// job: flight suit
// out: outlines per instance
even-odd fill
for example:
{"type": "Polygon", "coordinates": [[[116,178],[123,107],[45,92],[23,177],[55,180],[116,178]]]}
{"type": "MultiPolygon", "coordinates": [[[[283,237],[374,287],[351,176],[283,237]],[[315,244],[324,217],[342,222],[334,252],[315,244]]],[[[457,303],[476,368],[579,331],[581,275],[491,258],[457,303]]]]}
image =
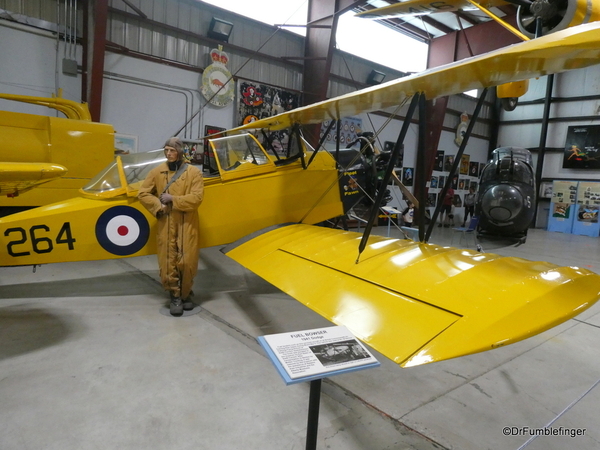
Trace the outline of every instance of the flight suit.
{"type": "Polygon", "coordinates": [[[197,168],[188,164],[186,169],[169,187],[167,192],[174,197],[170,209],[165,213],[161,215],[161,204],[159,197],[176,172],[169,170],[169,165],[165,162],[149,172],[139,191],[138,197],[140,201],[153,215],[157,216],[157,252],[161,281],[165,290],[170,291],[173,297],[188,299],[197,270],[199,251],[199,219],[198,208],[203,200],[204,192],[204,185],[202,172],[197,168]]]}

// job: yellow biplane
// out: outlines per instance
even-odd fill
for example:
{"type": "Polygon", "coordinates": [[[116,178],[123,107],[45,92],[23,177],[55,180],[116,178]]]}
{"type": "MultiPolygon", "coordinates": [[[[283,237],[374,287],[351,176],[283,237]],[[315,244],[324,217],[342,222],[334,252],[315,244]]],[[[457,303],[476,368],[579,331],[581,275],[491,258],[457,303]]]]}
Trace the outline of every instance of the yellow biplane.
{"type": "MultiPolygon", "coordinates": [[[[524,41],[576,26],[600,20],[600,2],[594,1],[566,0],[488,0],[484,1],[466,0],[443,0],[439,1],[421,0],[409,0],[366,11],[357,14],[358,17],[376,19],[417,16],[439,13],[448,13],[460,11],[478,10],[484,13],[520,39],[524,41]],[[512,4],[518,6],[516,17],[517,28],[507,21],[492,12],[490,8],[502,6],[512,4]]],[[[529,79],[522,79],[511,82],[499,84],[497,88],[497,97],[501,99],[504,110],[511,111],[515,109],[519,98],[527,92],[529,84],[529,79]]]]}
{"type": "MultiPolygon", "coordinates": [[[[577,69],[600,63],[600,23],[575,27],[490,53],[301,108],[230,130],[227,136],[210,140],[219,173],[205,179],[205,202],[200,206],[201,248],[235,242],[223,252],[333,322],[347,327],[359,338],[402,366],[413,366],[487,350],[522,340],[566,321],[593,305],[600,297],[600,277],[588,270],[452,248],[404,239],[390,239],[312,225],[344,213],[344,196],[352,193],[339,184],[340,171],[330,153],[312,149],[297,131],[300,124],[314,124],[411,102],[395,151],[399,149],[418,102],[520,79],[577,69]],[[289,157],[281,160],[267,152],[248,130],[259,129],[278,130],[293,127],[295,146],[289,157]]],[[[150,168],[164,160],[162,149],[144,154],[117,156],[116,161],[83,188],[79,197],[0,219],[0,266],[29,265],[69,261],[84,261],[145,255],[155,253],[155,219],[144,210],[136,196],[141,181],[150,168]]],[[[394,170],[390,162],[383,180],[394,170]]]]}
{"type": "Polygon", "coordinates": [[[90,114],[86,105],[58,97],[54,98],[35,97],[5,94],[0,94],[0,99],[29,103],[54,109],[64,114],[66,118],[0,111],[0,207],[35,207],[71,198],[103,167],[114,159],[114,131],[111,125],[92,122],[90,114]]]}

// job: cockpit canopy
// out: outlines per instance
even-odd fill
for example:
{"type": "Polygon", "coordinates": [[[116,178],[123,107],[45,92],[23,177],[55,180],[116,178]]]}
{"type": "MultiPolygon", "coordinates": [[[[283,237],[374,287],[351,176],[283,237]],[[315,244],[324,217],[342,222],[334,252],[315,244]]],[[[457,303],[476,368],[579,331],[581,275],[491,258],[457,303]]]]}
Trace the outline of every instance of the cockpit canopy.
{"type": "Polygon", "coordinates": [[[523,148],[513,147],[501,147],[493,151],[492,158],[485,167],[482,173],[480,183],[484,183],[492,181],[501,182],[517,182],[527,184],[533,186],[534,184],[533,163],[531,154],[529,150],[523,148]]]}
{"type": "Polygon", "coordinates": [[[141,183],[153,168],[166,161],[163,148],[141,153],[135,153],[117,156],[114,161],[107,166],[101,171],[86,185],[82,189],[83,193],[86,194],[105,198],[123,194],[127,192],[127,186],[137,183],[141,183]]]}
{"type": "MultiPolygon", "coordinates": [[[[297,156],[293,155],[283,159],[278,156],[270,156],[252,134],[240,134],[210,140],[210,144],[218,172],[217,180],[225,181],[243,178],[276,171],[276,166],[297,161],[297,156]]],[[[110,198],[125,194],[129,196],[135,196],[141,184],[151,170],[166,161],[163,148],[146,152],[120,155],[92,179],[81,191],[86,197],[105,198],[110,198]]],[[[313,151],[303,139],[301,151],[313,151]]]]}

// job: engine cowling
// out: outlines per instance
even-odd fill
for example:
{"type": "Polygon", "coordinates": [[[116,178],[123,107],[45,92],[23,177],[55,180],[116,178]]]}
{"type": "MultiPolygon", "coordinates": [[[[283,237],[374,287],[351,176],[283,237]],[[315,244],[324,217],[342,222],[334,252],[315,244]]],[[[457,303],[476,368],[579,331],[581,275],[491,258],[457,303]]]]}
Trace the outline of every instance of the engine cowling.
{"type": "Polygon", "coordinates": [[[517,12],[517,24],[520,31],[527,36],[531,38],[536,37],[536,19],[540,18],[542,22],[542,26],[541,35],[545,35],[574,26],[600,20],[600,2],[584,0],[533,0],[530,6],[519,6],[517,12]]]}

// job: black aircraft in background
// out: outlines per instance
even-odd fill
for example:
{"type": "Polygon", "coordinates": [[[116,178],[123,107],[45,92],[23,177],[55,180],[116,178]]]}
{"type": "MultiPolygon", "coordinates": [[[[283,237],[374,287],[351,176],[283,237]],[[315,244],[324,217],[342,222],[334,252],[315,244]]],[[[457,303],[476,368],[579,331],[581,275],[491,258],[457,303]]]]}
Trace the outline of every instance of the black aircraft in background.
{"type": "Polygon", "coordinates": [[[479,217],[478,234],[487,235],[505,236],[520,239],[524,244],[528,229],[533,220],[536,201],[536,194],[535,179],[531,154],[529,150],[517,147],[501,147],[493,151],[491,159],[484,168],[481,174],[476,206],[476,210],[479,217]]]}

